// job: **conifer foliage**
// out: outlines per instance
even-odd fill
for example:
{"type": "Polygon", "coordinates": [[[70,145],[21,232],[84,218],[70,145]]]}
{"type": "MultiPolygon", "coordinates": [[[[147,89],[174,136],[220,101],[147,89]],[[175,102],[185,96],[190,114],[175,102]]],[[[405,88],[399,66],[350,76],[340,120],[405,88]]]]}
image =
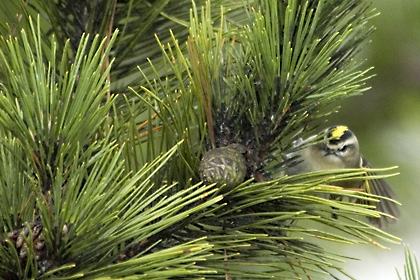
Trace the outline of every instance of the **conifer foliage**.
{"type": "Polygon", "coordinates": [[[158,0],[154,1],[118,0],[78,1],[59,0],[21,1],[1,5],[0,76],[0,279],[266,279],[293,279],[349,276],[342,268],[343,256],[317,245],[319,240],[349,244],[365,243],[382,247],[388,242],[395,243],[400,239],[368,224],[364,218],[382,215],[367,203],[360,204],[353,201],[377,201],[378,197],[359,191],[347,190],[327,184],[331,181],[369,179],[366,169],[339,170],[287,176],[282,173],[298,159],[284,160],[284,156],[298,148],[293,143],[298,137],[307,136],[336,108],[340,99],[360,94],[366,90],[365,82],[369,75],[357,55],[372,30],[368,20],[375,14],[368,3],[362,0],[327,1],[222,1],[158,0]],[[332,194],[349,199],[332,200],[325,198],[332,194]]]}

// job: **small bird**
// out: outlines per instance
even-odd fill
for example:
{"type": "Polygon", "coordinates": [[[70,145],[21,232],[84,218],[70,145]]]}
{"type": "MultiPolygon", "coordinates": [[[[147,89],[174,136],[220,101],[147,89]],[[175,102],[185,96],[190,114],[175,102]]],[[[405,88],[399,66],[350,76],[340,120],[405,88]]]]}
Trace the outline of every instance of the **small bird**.
{"type": "MultiPolygon", "coordinates": [[[[351,168],[371,168],[370,164],[364,159],[359,150],[359,143],[354,133],[346,126],[339,125],[330,127],[323,131],[324,138],[321,142],[311,145],[309,143],[320,135],[312,136],[305,140],[298,139],[296,145],[305,145],[305,147],[298,151],[286,156],[286,158],[294,158],[298,157],[298,163],[286,170],[285,174],[292,175],[317,171],[351,168]]],[[[384,179],[374,179],[370,180],[353,180],[334,182],[334,185],[350,189],[362,189],[368,193],[394,199],[395,195],[390,186],[386,183],[384,179]]],[[[377,227],[381,228],[393,221],[399,216],[398,205],[392,201],[384,199],[380,199],[379,203],[374,203],[377,210],[395,217],[394,219],[381,215],[381,218],[369,217],[369,222],[377,227]]],[[[376,175],[373,173],[368,171],[368,175],[376,175]]],[[[364,201],[360,203],[369,203],[374,204],[371,202],[364,201]]]]}

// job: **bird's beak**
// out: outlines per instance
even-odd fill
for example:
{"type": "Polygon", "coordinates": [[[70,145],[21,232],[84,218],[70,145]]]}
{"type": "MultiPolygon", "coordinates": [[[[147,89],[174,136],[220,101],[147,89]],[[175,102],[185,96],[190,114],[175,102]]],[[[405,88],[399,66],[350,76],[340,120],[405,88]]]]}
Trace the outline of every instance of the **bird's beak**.
{"type": "Polygon", "coordinates": [[[328,149],[325,151],[325,155],[323,156],[327,156],[335,153],[334,152],[334,151],[330,149],[328,149]]]}
{"type": "Polygon", "coordinates": [[[324,148],[324,152],[325,152],[324,156],[326,156],[330,155],[335,154],[335,151],[334,150],[329,148],[325,145],[324,148]]]}

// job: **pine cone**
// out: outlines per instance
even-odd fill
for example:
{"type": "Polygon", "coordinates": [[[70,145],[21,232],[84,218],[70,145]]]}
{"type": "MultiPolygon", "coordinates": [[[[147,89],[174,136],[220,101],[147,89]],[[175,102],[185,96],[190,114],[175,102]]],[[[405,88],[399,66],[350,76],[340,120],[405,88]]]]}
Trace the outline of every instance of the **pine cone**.
{"type": "Polygon", "coordinates": [[[221,147],[209,151],[205,153],[200,163],[199,170],[199,174],[202,181],[207,184],[215,183],[219,186],[226,184],[226,188],[231,188],[243,182],[244,178],[245,178],[247,169],[244,156],[237,150],[231,147],[221,147]]]}
{"type": "MultiPolygon", "coordinates": [[[[37,263],[38,269],[38,276],[42,275],[54,266],[55,256],[49,252],[47,250],[45,243],[43,231],[43,226],[41,221],[37,220],[29,223],[29,227],[32,233],[32,239],[33,249],[37,263]]],[[[28,244],[26,241],[29,237],[29,228],[25,225],[21,225],[23,226],[12,231],[7,234],[8,238],[14,245],[18,254],[20,261],[20,265],[24,270],[27,264],[28,244]]],[[[67,236],[70,226],[66,224],[63,227],[62,234],[62,238],[67,236]]]]}

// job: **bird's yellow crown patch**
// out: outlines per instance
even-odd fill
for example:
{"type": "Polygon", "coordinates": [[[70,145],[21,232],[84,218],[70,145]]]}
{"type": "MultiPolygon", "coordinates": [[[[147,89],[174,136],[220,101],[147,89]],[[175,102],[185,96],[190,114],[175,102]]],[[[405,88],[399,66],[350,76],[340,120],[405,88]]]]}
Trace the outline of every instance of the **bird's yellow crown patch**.
{"type": "Polygon", "coordinates": [[[340,139],[344,133],[349,129],[347,128],[349,127],[345,126],[340,125],[342,126],[337,126],[336,128],[331,131],[331,134],[332,138],[336,139],[340,139]]]}

